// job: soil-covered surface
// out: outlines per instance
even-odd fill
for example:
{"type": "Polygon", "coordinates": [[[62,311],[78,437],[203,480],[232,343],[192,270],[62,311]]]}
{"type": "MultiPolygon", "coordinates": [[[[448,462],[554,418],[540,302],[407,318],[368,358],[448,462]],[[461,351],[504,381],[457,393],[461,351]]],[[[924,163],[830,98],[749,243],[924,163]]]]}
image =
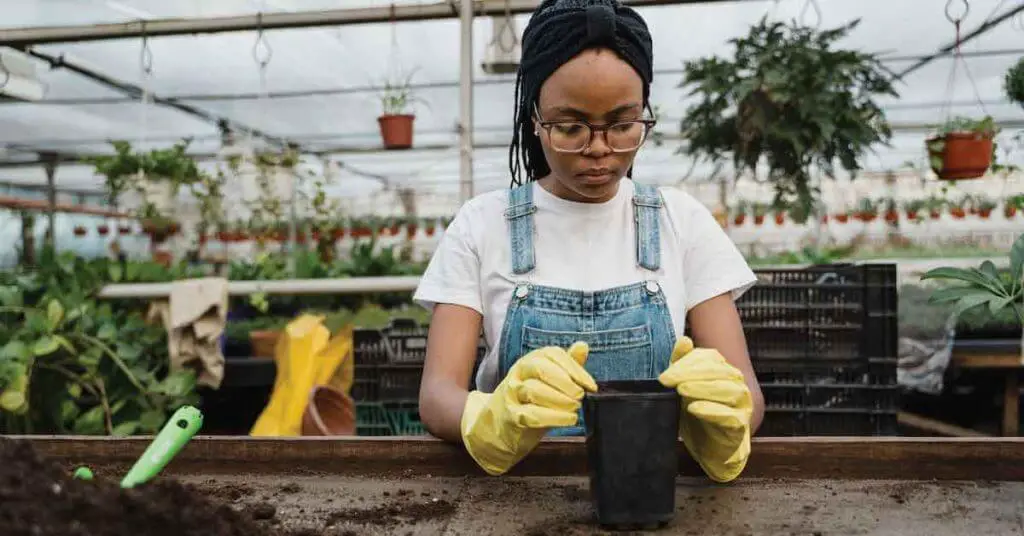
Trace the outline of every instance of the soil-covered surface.
{"type": "MultiPolygon", "coordinates": [[[[289,536],[462,535],[574,536],[624,534],[604,530],[594,524],[586,478],[497,477],[369,478],[323,474],[260,474],[257,466],[247,474],[214,474],[166,475],[132,490],[121,490],[116,483],[119,475],[98,473],[95,481],[85,482],[71,479],[72,467],[43,461],[26,445],[0,438],[0,534],[7,536],[172,536],[273,535],[289,536]]],[[[801,480],[742,479],[729,485],[716,485],[701,479],[680,478],[676,490],[676,517],[668,527],[651,534],[736,536],[743,535],[860,535],[864,534],[991,535],[1022,534],[1024,519],[1017,511],[1024,500],[1024,483],[801,480]]]]}

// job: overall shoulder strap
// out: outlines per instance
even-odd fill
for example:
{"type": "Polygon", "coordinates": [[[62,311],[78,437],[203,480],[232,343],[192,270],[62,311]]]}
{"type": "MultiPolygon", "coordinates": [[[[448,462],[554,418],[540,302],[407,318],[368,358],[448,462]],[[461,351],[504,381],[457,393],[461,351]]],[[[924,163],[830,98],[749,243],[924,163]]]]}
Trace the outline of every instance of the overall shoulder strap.
{"type": "Polygon", "coordinates": [[[524,274],[534,269],[535,265],[534,240],[534,222],[533,215],[536,211],[536,207],[533,201],[533,183],[529,182],[515,188],[510,189],[508,195],[508,205],[505,211],[505,217],[509,224],[510,254],[512,262],[512,273],[517,274],[524,274]]]}
{"type": "Polygon", "coordinates": [[[663,200],[657,187],[634,182],[635,187],[633,199],[636,236],[635,235],[637,263],[648,270],[657,271],[660,267],[660,238],[659,219],[660,211],[663,206],[663,200]]]}

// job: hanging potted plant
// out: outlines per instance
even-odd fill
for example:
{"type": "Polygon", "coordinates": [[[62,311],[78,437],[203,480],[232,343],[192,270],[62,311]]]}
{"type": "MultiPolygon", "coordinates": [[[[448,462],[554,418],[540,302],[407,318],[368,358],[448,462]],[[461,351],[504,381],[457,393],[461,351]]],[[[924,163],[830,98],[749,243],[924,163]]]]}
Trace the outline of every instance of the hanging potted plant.
{"type": "Polygon", "coordinates": [[[415,114],[410,111],[411,104],[417,100],[412,93],[411,80],[414,73],[410,73],[404,80],[385,82],[379,96],[382,107],[382,113],[378,118],[379,129],[385,149],[407,149],[412,147],[413,141],[415,114]]]}
{"type": "Polygon", "coordinates": [[[980,120],[961,117],[952,118],[940,127],[937,132],[926,140],[926,146],[932,171],[942,180],[963,180],[981,178],[992,166],[995,159],[995,144],[993,139],[998,130],[992,118],[987,116],[980,120]]]}
{"type": "Polygon", "coordinates": [[[937,196],[933,195],[925,200],[925,205],[931,219],[936,220],[941,218],[942,211],[946,206],[948,204],[946,200],[937,196]]]}
{"type": "Polygon", "coordinates": [[[857,207],[855,210],[855,218],[865,223],[869,223],[875,220],[878,214],[878,208],[876,202],[868,198],[862,198],[858,203],[857,207]]]}
{"type": "Polygon", "coordinates": [[[1004,78],[1004,89],[1006,94],[1010,101],[1024,107],[1024,56],[1018,62],[1009,69],[1004,78]]]}
{"type": "Polygon", "coordinates": [[[116,207],[122,194],[129,190],[135,190],[140,196],[143,206],[150,205],[158,212],[166,214],[173,212],[175,199],[181,187],[193,185],[200,182],[203,174],[198,167],[194,159],[186,154],[190,141],[185,140],[165,149],[154,149],[147,153],[135,152],[128,141],[111,141],[115,151],[113,155],[91,157],[85,160],[93,164],[97,173],[105,177],[104,187],[110,204],[116,207]]]}
{"type": "Polygon", "coordinates": [[[745,222],[747,215],[748,205],[746,201],[740,200],[730,209],[732,216],[733,224],[736,226],[741,226],[745,222]]]}
{"type": "Polygon", "coordinates": [[[413,239],[418,231],[419,225],[419,219],[412,217],[407,217],[402,219],[404,220],[406,225],[406,235],[407,239],[413,239]]]}
{"type": "Polygon", "coordinates": [[[850,211],[846,209],[843,210],[835,213],[834,216],[835,219],[838,223],[843,224],[848,223],[850,215],[850,211]]]}
{"type": "Polygon", "coordinates": [[[974,207],[976,208],[976,212],[979,217],[983,219],[989,219],[993,210],[996,208],[997,204],[991,199],[981,194],[974,199],[974,207]]]}
{"type": "Polygon", "coordinates": [[[756,202],[752,203],[751,207],[753,219],[755,226],[759,226],[763,224],[768,210],[768,205],[764,203],[756,202]]]}
{"type": "Polygon", "coordinates": [[[950,213],[953,218],[958,219],[962,219],[966,217],[966,212],[965,208],[966,200],[967,199],[963,198],[957,201],[950,202],[950,213]]]}
{"type": "Polygon", "coordinates": [[[926,205],[926,201],[923,199],[914,199],[904,203],[904,210],[908,220],[917,222],[921,221],[921,211],[925,209],[926,205]]]}
{"type": "Polygon", "coordinates": [[[1004,215],[1007,219],[1011,219],[1015,217],[1018,211],[1024,208],[1024,194],[1018,194],[1016,195],[1007,197],[1004,201],[1003,210],[1004,215]]]}
{"type": "Polygon", "coordinates": [[[897,224],[899,220],[899,213],[895,199],[890,197],[883,200],[883,204],[885,208],[883,218],[885,222],[891,225],[897,224]]]}
{"type": "Polygon", "coordinates": [[[80,237],[85,236],[87,233],[87,229],[83,226],[74,226],[73,231],[74,235],[80,237]]]}
{"type": "Polygon", "coordinates": [[[99,225],[98,224],[97,231],[100,236],[104,236],[108,235],[110,231],[110,226],[105,223],[103,223],[99,225]]]}
{"type": "Polygon", "coordinates": [[[897,96],[888,69],[872,54],[837,47],[860,22],[856,21],[836,28],[820,30],[795,23],[771,22],[765,16],[743,37],[731,40],[732,58],[712,57],[686,62],[681,87],[690,87],[696,103],[690,106],[680,123],[685,144],[680,150],[692,156],[703,156],[716,163],[731,155],[734,166],[756,173],[760,163],[768,168],[767,178],[774,186],[776,200],[803,205],[802,215],[816,215],[818,191],[812,184],[810,171],[813,166],[833,178],[837,165],[852,174],[861,168],[859,159],[878,143],[887,144],[892,135],[882,109],[873,99],[878,96],[897,96]]]}
{"type": "Polygon", "coordinates": [[[424,231],[427,236],[432,236],[436,233],[437,221],[435,218],[424,218],[424,231]]]}

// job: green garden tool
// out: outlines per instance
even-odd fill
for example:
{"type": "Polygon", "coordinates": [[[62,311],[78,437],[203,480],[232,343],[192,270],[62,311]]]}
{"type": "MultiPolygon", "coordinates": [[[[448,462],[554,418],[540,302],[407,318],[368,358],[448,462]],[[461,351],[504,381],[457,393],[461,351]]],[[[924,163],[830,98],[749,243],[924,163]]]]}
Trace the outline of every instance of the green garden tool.
{"type": "Polygon", "coordinates": [[[147,481],[156,476],[200,429],[203,421],[203,415],[197,408],[190,406],[183,406],[174,413],[127,474],[121,482],[121,488],[130,488],[147,481]]]}

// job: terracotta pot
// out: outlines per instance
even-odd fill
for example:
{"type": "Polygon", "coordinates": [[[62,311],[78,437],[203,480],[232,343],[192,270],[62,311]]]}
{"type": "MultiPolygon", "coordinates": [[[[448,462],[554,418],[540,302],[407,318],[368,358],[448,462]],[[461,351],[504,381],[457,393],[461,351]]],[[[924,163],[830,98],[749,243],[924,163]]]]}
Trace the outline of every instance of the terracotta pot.
{"type": "Polygon", "coordinates": [[[311,388],[307,405],[302,417],[301,432],[303,436],[356,436],[356,421],[355,404],[351,397],[339,390],[326,385],[322,385],[311,388]]]}
{"type": "Polygon", "coordinates": [[[886,211],[884,218],[887,223],[894,223],[898,222],[899,218],[897,211],[886,211]]]}
{"type": "Polygon", "coordinates": [[[415,236],[418,229],[418,225],[408,225],[406,229],[406,236],[411,239],[415,236]]]}
{"type": "Polygon", "coordinates": [[[764,215],[757,215],[754,217],[754,221],[755,225],[762,225],[764,221],[765,217],[764,215]]]}
{"type": "Polygon", "coordinates": [[[849,215],[847,214],[836,214],[835,217],[836,221],[840,223],[847,223],[849,219],[849,215]]]}
{"type": "Polygon", "coordinates": [[[425,230],[425,234],[428,236],[432,236],[434,235],[436,231],[436,227],[432,226],[430,227],[426,227],[425,230]]]}
{"type": "Polygon", "coordinates": [[[87,231],[84,227],[76,227],[73,229],[73,233],[77,236],[82,236],[86,235],[87,231]]]}
{"type": "Polygon", "coordinates": [[[161,265],[166,267],[170,267],[173,263],[173,257],[171,253],[167,251],[154,251],[152,254],[152,260],[157,263],[161,265]]]}
{"type": "Polygon", "coordinates": [[[741,226],[744,222],[746,218],[746,214],[740,214],[736,216],[735,216],[733,221],[735,226],[741,226]]]}
{"type": "Polygon", "coordinates": [[[941,216],[941,212],[937,210],[932,210],[931,209],[930,214],[931,219],[939,219],[941,216]]]}
{"type": "Polygon", "coordinates": [[[1017,212],[1017,207],[1010,205],[1005,205],[1004,208],[1004,216],[1009,219],[1014,218],[1017,212]]]}
{"type": "Polygon", "coordinates": [[[984,208],[986,209],[978,209],[977,215],[978,214],[980,218],[984,219],[988,219],[991,215],[992,209],[984,208]]]}
{"type": "Polygon", "coordinates": [[[952,209],[951,207],[950,212],[953,217],[957,219],[963,219],[966,215],[966,211],[962,208],[957,207],[952,209]]]}
{"type": "Polygon", "coordinates": [[[383,115],[378,117],[378,121],[384,147],[387,149],[407,149],[412,147],[413,139],[413,123],[416,116],[409,114],[403,114],[399,115],[383,115]]]}
{"type": "Polygon", "coordinates": [[[907,210],[906,213],[907,219],[912,220],[917,220],[918,218],[918,213],[917,211],[907,210]]]}
{"type": "Polygon", "coordinates": [[[877,217],[877,213],[867,212],[860,212],[856,214],[856,218],[861,221],[867,223],[874,221],[877,217]]]}
{"type": "Polygon", "coordinates": [[[129,226],[119,226],[118,229],[119,234],[123,235],[127,235],[131,233],[131,227],[129,226]]]}
{"type": "Polygon", "coordinates": [[[96,228],[98,229],[97,230],[98,234],[102,236],[106,236],[109,232],[109,226],[105,225],[101,225],[96,228]]]}
{"type": "Polygon", "coordinates": [[[950,133],[940,137],[929,138],[926,143],[930,157],[939,156],[942,160],[942,169],[931,168],[941,180],[955,180],[974,179],[982,177],[991,166],[993,147],[993,141],[991,135],[974,133],[950,133]],[[944,147],[940,150],[934,150],[930,147],[931,143],[940,140],[944,140],[944,147]]]}
{"type": "Polygon", "coordinates": [[[280,330],[255,330],[250,332],[249,336],[253,357],[267,357],[271,358],[275,357],[275,349],[281,334],[280,330]]]}
{"type": "Polygon", "coordinates": [[[339,240],[343,238],[345,234],[345,233],[344,229],[334,229],[332,232],[332,238],[335,240],[339,240]]]}
{"type": "Polygon", "coordinates": [[[774,215],[775,224],[779,225],[783,225],[785,222],[785,214],[778,213],[774,215]]]}

